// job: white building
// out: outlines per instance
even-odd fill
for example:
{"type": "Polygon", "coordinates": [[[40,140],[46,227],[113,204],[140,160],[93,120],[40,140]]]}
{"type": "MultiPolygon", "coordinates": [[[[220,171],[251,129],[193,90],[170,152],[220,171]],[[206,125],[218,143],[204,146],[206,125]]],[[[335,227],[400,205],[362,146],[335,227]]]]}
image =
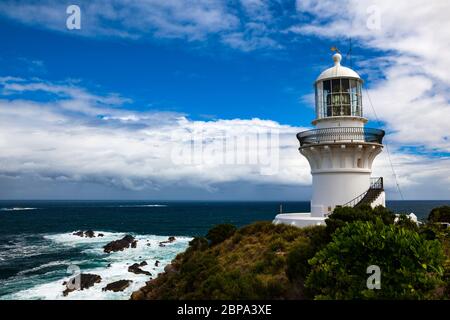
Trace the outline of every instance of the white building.
{"type": "Polygon", "coordinates": [[[362,94],[362,85],[363,81],[355,71],[340,64],[342,56],[338,53],[333,55],[334,66],[322,72],[315,82],[316,119],[312,123],[317,129],[297,133],[297,137],[300,143],[299,152],[308,159],[311,168],[312,182],[311,213],[297,213],[279,214],[274,218],[274,223],[283,223],[298,226],[321,224],[336,206],[359,206],[363,204],[369,204],[373,206],[381,205],[385,206],[385,196],[382,178],[371,178],[373,160],[383,149],[382,141],[385,131],[365,127],[367,119],[363,117],[362,94]]]}

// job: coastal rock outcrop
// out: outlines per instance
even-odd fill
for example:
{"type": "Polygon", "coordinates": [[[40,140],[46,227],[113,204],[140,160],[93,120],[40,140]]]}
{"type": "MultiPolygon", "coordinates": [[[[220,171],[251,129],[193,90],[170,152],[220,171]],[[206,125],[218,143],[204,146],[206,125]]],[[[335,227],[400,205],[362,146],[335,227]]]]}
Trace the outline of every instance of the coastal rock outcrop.
{"type": "Polygon", "coordinates": [[[151,276],[151,273],[148,271],[143,270],[139,267],[143,266],[142,264],[134,263],[133,265],[129,266],[128,271],[137,274],[143,274],[151,276]]]}
{"type": "Polygon", "coordinates": [[[79,230],[81,231],[74,232],[73,235],[81,237],[91,238],[95,237],[95,234],[93,230],[89,230],[85,231],[79,230]]]}
{"type": "Polygon", "coordinates": [[[125,290],[133,281],[131,280],[120,280],[118,281],[117,281],[107,284],[108,285],[101,290],[103,291],[110,291],[117,292],[125,290]]]}
{"type": "Polygon", "coordinates": [[[177,272],[177,270],[175,266],[171,263],[169,264],[164,267],[164,272],[168,274],[170,273],[177,272]]]}
{"type": "Polygon", "coordinates": [[[146,285],[138,290],[133,292],[130,298],[132,299],[130,300],[144,300],[149,298],[149,296],[152,297],[152,288],[158,284],[158,278],[157,278],[146,282],[146,285]]]}
{"type": "Polygon", "coordinates": [[[165,244],[174,242],[177,239],[173,236],[171,236],[167,239],[169,240],[159,242],[159,246],[162,247],[166,246],[165,245],[165,244]]]}
{"type": "Polygon", "coordinates": [[[88,289],[97,283],[100,283],[102,279],[99,275],[91,274],[81,274],[77,276],[81,277],[80,278],[79,288],[76,287],[76,283],[77,281],[76,277],[71,278],[68,282],[63,282],[63,285],[67,288],[63,291],[63,295],[66,296],[71,292],[79,289],[80,290],[88,289]]]}
{"type": "Polygon", "coordinates": [[[136,246],[137,241],[133,236],[129,235],[125,235],[122,239],[112,241],[103,247],[104,251],[104,252],[109,253],[111,252],[122,251],[126,248],[133,247],[133,242],[135,248],[136,246]]]}

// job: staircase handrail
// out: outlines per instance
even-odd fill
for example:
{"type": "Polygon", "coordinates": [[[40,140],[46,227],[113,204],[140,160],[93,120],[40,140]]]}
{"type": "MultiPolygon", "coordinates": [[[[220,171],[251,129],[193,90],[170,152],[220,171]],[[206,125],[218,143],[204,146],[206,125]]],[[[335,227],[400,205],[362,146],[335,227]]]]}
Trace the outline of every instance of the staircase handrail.
{"type": "Polygon", "coordinates": [[[359,195],[353,199],[342,205],[340,206],[345,207],[353,207],[361,201],[368,192],[372,189],[383,190],[384,186],[383,185],[383,177],[375,177],[370,179],[370,185],[369,189],[359,195]]]}

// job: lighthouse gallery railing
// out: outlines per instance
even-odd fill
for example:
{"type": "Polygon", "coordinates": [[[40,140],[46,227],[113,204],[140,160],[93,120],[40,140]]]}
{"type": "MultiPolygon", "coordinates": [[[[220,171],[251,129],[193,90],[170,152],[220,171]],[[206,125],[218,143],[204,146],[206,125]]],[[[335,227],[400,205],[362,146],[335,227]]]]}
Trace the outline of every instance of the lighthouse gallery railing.
{"type": "Polygon", "coordinates": [[[315,129],[301,132],[296,135],[300,143],[300,146],[304,146],[321,143],[328,142],[338,142],[349,141],[351,142],[358,141],[381,144],[385,133],[383,130],[371,128],[359,127],[335,127],[331,128],[315,129]]]}

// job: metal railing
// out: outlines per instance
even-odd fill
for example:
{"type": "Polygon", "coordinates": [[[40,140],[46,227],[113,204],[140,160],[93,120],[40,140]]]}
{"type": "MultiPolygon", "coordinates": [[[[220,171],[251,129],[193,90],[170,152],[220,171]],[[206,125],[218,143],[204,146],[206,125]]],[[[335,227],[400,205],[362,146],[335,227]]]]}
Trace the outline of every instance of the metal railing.
{"type": "Polygon", "coordinates": [[[383,130],[371,128],[357,127],[335,127],[331,128],[315,129],[301,132],[296,135],[300,143],[300,146],[305,146],[313,144],[317,144],[326,142],[359,141],[381,144],[385,133],[383,130]]]}
{"type": "Polygon", "coordinates": [[[372,177],[374,178],[370,178],[370,185],[369,189],[364,192],[348,202],[340,206],[345,207],[355,207],[367,194],[370,190],[382,190],[384,189],[383,182],[383,177],[372,177]]]}
{"type": "Polygon", "coordinates": [[[376,189],[383,190],[384,188],[383,181],[383,177],[374,177],[370,178],[370,189],[376,189]]]}

